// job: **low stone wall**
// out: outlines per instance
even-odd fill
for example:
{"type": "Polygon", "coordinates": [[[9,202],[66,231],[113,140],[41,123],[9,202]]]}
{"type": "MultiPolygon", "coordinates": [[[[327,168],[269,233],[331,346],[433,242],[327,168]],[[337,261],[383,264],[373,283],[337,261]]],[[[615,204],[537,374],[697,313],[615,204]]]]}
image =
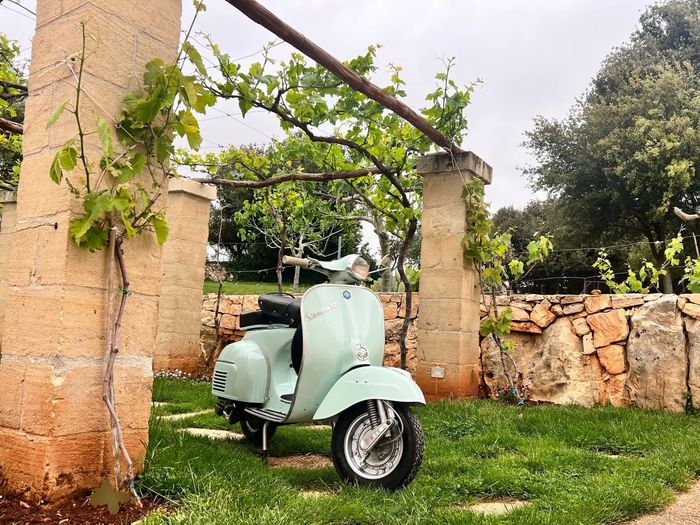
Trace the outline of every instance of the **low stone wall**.
{"type": "MultiPolygon", "coordinates": [[[[497,310],[510,306],[514,314],[509,337],[516,345],[509,354],[519,367],[529,399],[563,404],[572,403],[588,406],[609,403],[616,406],[629,405],[682,412],[690,402],[696,408],[700,408],[700,294],[670,295],[655,294],[589,295],[557,296],[523,295],[495,297],[497,310]]],[[[481,341],[483,377],[486,393],[494,398],[498,391],[508,386],[497,346],[490,337],[481,341]]],[[[486,316],[486,308],[482,303],[481,316],[486,316]]],[[[506,365],[512,372],[513,366],[506,359],[506,365]]],[[[487,307],[492,300],[487,297],[487,307]]]]}
{"type": "MultiPolygon", "coordinates": [[[[209,368],[218,349],[243,337],[244,333],[239,327],[240,315],[242,311],[258,310],[258,295],[222,295],[219,304],[218,312],[219,324],[219,338],[217,338],[216,329],[217,294],[207,294],[204,298],[202,310],[202,323],[201,340],[203,351],[198,368],[205,371],[209,368]]],[[[385,354],[384,365],[389,366],[399,366],[400,362],[399,336],[402,324],[406,316],[405,295],[400,293],[378,293],[384,309],[385,329],[385,354]]],[[[416,365],[417,331],[416,324],[420,301],[419,294],[413,294],[413,304],[407,340],[407,366],[410,371],[415,371],[416,365]]]]}
{"type": "MultiPolygon", "coordinates": [[[[516,344],[509,354],[518,365],[529,399],[535,401],[592,406],[609,403],[616,406],[632,405],[653,409],[665,409],[677,412],[685,410],[688,402],[700,410],[700,294],[673,295],[652,294],[578,295],[553,296],[531,295],[497,296],[496,308],[500,310],[510,305],[513,313],[512,332],[506,337],[516,344]]],[[[245,333],[239,329],[240,312],[257,308],[258,295],[222,296],[219,305],[219,338],[215,331],[216,294],[207,294],[203,302],[201,339],[203,350],[197,367],[204,372],[211,367],[218,351],[226,344],[240,339],[245,333]]],[[[404,294],[378,294],[383,305],[386,326],[385,361],[386,366],[398,366],[400,359],[398,337],[405,315],[404,294]]],[[[493,397],[508,387],[499,352],[491,337],[480,341],[482,391],[485,397],[493,397]]],[[[417,363],[417,336],[416,319],[419,313],[420,297],[416,293],[408,336],[408,369],[415,371],[417,363]]],[[[486,316],[486,307],[482,303],[481,316],[486,316]]],[[[506,365],[512,372],[513,366],[506,359],[506,365]]]]}

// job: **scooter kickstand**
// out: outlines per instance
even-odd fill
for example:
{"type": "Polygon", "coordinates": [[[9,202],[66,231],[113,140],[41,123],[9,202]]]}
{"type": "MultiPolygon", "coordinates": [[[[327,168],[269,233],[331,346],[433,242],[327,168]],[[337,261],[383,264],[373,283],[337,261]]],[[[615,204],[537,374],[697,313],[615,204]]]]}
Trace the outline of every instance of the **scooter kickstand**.
{"type": "Polygon", "coordinates": [[[262,436],[262,458],[265,463],[267,463],[268,457],[268,452],[267,433],[269,421],[265,421],[263,425],[262,436]]]}

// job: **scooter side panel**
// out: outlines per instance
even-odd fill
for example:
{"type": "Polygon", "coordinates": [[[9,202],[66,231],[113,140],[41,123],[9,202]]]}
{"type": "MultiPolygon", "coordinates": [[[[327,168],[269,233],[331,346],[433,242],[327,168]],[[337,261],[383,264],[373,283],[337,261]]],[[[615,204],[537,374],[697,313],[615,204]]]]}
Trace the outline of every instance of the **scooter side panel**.
{"type": "Polygon", "coordinates": [[[381,367],[384,355],[384,317],[381,302],[371,290],[359,286],[323,284],[313,287],[307,291],[302,300],[303,355],[300,376],[297,382],[293,404],[286,422],[311,421],[319,406],[339,377],[352,368],[372,365],[381,367]]]}
{"type": "Polygon", "coordinates": [[[369,366],[353,369],[340,378],[328,393],[314,415],[314,421],[322,421],[331,419],[341,412],[357,403],[373,399],[379,399],[410,404],[425,404],[425,398],[419,387],[407,373],[394,368],[369,366]]]}
{"type": "Polygon", "coordinates": [[[216,397],[248,403],[263,403],[268,379],[268,367],[265,356],[257,344],[252,341],[242,340],[225,347],[215,365],[212,384],[212,392],[216,397]]]}

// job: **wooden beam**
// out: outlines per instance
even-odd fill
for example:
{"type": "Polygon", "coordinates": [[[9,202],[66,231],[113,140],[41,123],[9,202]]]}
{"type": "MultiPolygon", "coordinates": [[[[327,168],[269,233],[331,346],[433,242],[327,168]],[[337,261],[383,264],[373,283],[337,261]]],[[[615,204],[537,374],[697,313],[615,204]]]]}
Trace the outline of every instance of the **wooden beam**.
{"type": "Polygon", "coordinates": [[[444,136],[425,119],[405,104],[388,94],[379,87],[365,79],[279,18],[255,0],[225,0],[253,21],[264,27],[327,69],[354,89],[381,104],[404,119],[423,133],[435,143],[449,151],[457,154],[464,151],[444,136]]]}

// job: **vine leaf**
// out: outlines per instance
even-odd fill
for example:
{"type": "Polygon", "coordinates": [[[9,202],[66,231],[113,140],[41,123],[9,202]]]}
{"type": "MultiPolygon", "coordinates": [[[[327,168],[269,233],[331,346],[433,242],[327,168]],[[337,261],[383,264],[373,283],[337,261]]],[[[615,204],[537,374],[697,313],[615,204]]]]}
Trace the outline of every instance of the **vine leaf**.
{"type": "Polygon", "coordinates": [[[113,153],[113,142],[110,134],[110,130],[105,120],[101,116],[97,116],[97,130],[103,153],[106,158],[111,158],[113,153]]]}
{"type": "Polygon", "coordinates": [[[156,235],[157,241],[161,245],[165,243],[167,239],[169,233],[169,229],[167,223],[162,215],[156,213],[152,220],[152,224],[156,235]]]}
{"type": "Polygon", "coordinates": [[[183,44],[183,49],[192,63],[197,69],[200,74],[207,77],[207,72],[205,67],[203,63],[202,57],[198,50],[189,42],[185,41],[183,44]]]}
{"type": "Polygon", "coordinates": [[[54,112],[48,120],[46,124],[46,129],[48,129],[56,123],[63,113],[65,109],[67,102],[63,102],[54,112]]]}

